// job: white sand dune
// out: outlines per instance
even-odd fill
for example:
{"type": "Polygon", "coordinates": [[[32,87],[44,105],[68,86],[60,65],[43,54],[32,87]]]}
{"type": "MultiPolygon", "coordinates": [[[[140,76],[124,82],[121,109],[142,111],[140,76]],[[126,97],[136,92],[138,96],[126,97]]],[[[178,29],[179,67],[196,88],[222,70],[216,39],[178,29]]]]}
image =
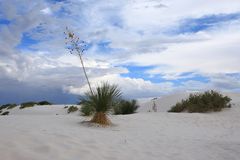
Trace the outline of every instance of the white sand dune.
{"type": "MultiPolygon", "coordinates": [[[[106,128],[96,127],[88,127],[80,122],[89,118],[78,116],[78,113],[72,114],[67,114],[63,105],[43,106],[39,106],[22,110],[16,108],[10,112],[10,116],[0,116],[0,160],[96,160],[126,160],[130,159],[135,160],[239,160],[240,154],[240,102],[231,108],[223,110],[222,112],[205,114],[175,113],[160,112],[156,113],[143,112],[131,115],[110,116],[111,119],[115,126],[106,128]]],[[[178,95],[174,95],[160,101],[170,105],[178,95]]],[[[235,102],[239,100],[236,95],[235,102]]]]}
{"type": "MultiPolygon", "coordinates": [[[[155,103],[157,107],[157,111],[160,112],[166,112],[174,105],[178,102],[181,102],[182,99],[186,99],[190,94],[192,92],[182,92],[178,93],[167,95],[160,97],[158,97],[155,101],[155,103]]],[[[152,108],[153,104],[153,98],[147,99],[140,103],[140,108],[137,110],[140,112],[149,112],[149,111],[153,112],[152,108]]],[[[232,104],[240,104],[240,93],[222,93],[223,95],[231,97],[232,101],[231,100],[232,104]]]]}
{"type": "MultiPolygon", "coordinates": [[[[187,98],[190,93],[185,92],[183,93],[179,93],[168,95],[163,96],[158,98],[155,100],[154,100],[156,105],[158,113],[159,112],[167,112],[171,107],[172,106],[183,99],[187,98]]],[[[149,111],[153,112],[152,105],[153,107],[153,98],[149,99],[150,100],[143,102],[145,103],[140,103],[140,108],[137,110],[140,112],[149,112],[149,111]]]]}
{"type": "MultiPolygon", "coordinates": [[[[45,105],[39,106],[35,105],[34,107],[31,107],[23,109],[19,109],[20,106],[17,106],[17,107],[10,110],[5,109],[4,111],[10,111],[10,115],[66,115],[67,113],[67,109],[63,107],[68,106],[72,106],[70,105],[45,105]]],[[[76,106],[78,105],[73,105],[76,106]]],[[[76,114],[75,112],[74,114],[76,114]]]]}

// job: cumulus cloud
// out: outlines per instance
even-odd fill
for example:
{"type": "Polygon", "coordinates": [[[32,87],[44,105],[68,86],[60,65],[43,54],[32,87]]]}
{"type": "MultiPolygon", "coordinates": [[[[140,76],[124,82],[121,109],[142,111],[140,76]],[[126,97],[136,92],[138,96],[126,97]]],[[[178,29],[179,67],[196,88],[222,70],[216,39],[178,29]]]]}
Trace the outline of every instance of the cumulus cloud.
{"type": "Polygon", "coordinates": [[[153,74],[176,74],[187,72],[210,73],[240,73],[240,67],[238,62],[237,62],[240,57],[238,50],[240,49],[238,44],[240,32],[237,30],[229,30],[229,31],[213,33],[208,33],[210,38],[206,39],[208,40],[189,43],[185,43],[175,44],[170,46],[165,50],[161,52],[149,53],[142,54],[140,55],[136,54],[132,56],[129,62],[135,63],[139,65],[152,65],[159,66],[155,68],[148,71],[148,73],[153,74]]]}
{"type": "Polygon", "coordinates": [[[89,49],[84,55],[86,68],[91,81],[95,85],[102,81],[106,81],[119,84],[128,97],[143,97],[156,96],[178,90],[198,90],[214,88],[235,91],[239,91],[239,77],[240,69],[239,62],[240,20],[239,21],[240,4],[237,0],[230,3],[226,0],[216,1],[199,0],[193,3],[189,0],[173,0],[165,1],[147,0],[101,1],[93,0],[87,1],[83,0],[53,1],[37,0],[33,2],[26,0],[20,1],[10,0],[0,2],[0,20],[3,19],[9,23],[0,23],[0,66],[1,82],[0,94],[6,97],[0,97],[0,102],[9,102],[12,94],[18,93],[18,101],[39,97],[49,97],[57,102],[65,98],[73,103],[72,94],[77,95],[86,91],[86,84],[78,57],[69,54],[65,48],[63,31],[67,25],[72,28],[79,37],[89,43],[89,49]],[[130,72],[126,66],[134,66],[154,66],[144,72],[143,77],[123,77],[122,75],[130,72]],[[191,23],[186,30],[182,29],[190,19],[191,23]],[[148,80],[145,76],[153,77],[154,81],[148,80]],[[197,79],[198,75],[208,80],[197,79]],[[23,90],[28,90],[23,95],[19,94],[23,90]]]}
{"type": "MultiPolygon", "coordinates": [[[[171,92],[174,86],[173,84],[169,82],[163,83],[153,83],[149,81],[146,81],[140,78],[135,78],[121,77],[117,74],[109,74],[107,75],[91,79],[91,83],[94,84],[93,87],[94,88],[97,86],[101,85],[102,82],[107,82],[111,84],[117,84],[121,89],[124,93],[125,98],[142,98],[147,96],[148,97],[153,97],[157,95],[159,96],[167,93],[171,92]]],[[[79,87],[74,87],[70,86],[65,88],[65,90],[71,93],[76,94],[83,94],[88,91],[88,87],[89,86],[86,85],[79,87]]]]}

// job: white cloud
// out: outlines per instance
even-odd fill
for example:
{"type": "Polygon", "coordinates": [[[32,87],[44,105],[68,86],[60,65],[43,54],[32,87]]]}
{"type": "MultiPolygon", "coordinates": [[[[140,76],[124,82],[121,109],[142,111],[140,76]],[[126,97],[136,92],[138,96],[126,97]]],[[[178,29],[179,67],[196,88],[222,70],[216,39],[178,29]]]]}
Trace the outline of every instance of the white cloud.
{"type": "Polygon", "coordinates": [[[43,9],[40,11],[44,14],[45,14],[49,15],[53,13],[52,12],[50,8],[48,7],[43,9]]]}
{"type": "Polygon", "coordinates": [[[77,57],[70,55],[64,47],[64,37],[63,32],[66,25],[70,27],[79,35],[81,39],[91,42],[94,46],[84,55],[85,63],[88,73],[93,84],[100,81],[106,80],[120,85],[125,93],[134,97],[144,97],[157,95],[174,90],[219,88],[232,89],[239,88],[239,77],[230,77],[225,74],[230,73],[240,73],[239,53],[240,31],[239,33],[240,25],[238,20],[218,26],[210,30],[189,34],[169,35],[164,32],[173,27],[178,27],[179,22],[187,18],[198,18],[207,15],[211,15],[235,13],[240,11],[240,1],[218,0],[209,1],[205,0],[192,1],[188,0],[164,0],[156,1],[152,0],[98,1],[93,0],[89,1],[71,1],[71,3],[49,3],[43,0],[33,1],[24,0],[20,2],[8,0],[1,3],[0,12],[7,19],[12,22],[8,25],[0,25],[0,32],[0,55],[0,73],[3,81],[7,79],[16,80],[19,82],[38,86],[49,85],[59,89],[63,88],[70,93],[78,94],[80,89],[83,89],[86,82],[81,70],[81,66],[77,57]],[[181,84],[175,85],[171,82],[163,82],[155,83],[139,78],[126,78],[120,76],[120,74],[130,72],[121,65],[127,65],[151,66],[157,66],[146,72],[152,76],[161,74],[163,79],[172,80],[177,80],[185,78],[190,78],[196,75],[203,75],[210,79],[208,83],[190,80],[181,84]],[[99,54],[95,44],[102,40],[111,42],[108,46],[117,50],[107,54],[99,54]],[[32,38],[40,41],[39,42],[23,49],[16,48],[21,42],[24,33],[26,33],[32,38]],[[187,72],[193,73],[186,76],[181,74],[187,72]]]}
{"type": "Polygon", "coordinates": [[[139,30],[156,30],[156,29],[160,30],[168,27],[174,23],[181,19],[192,17],[200,17],[204,15],[215,14],[230,13],[239,12],[240,8],[240,1],[232,1],[229,4],[229,0],[221,0],[221,2],[217,0],[198,0],[193,2],[192,0],[181,0],[183,1],[175,0],[151,1],[141,0],[136,1],[129,1],[124,7],[122,12],[124,20],[125,20],[128,27],[133,28],[139,30]],[[168,7],[157,8],[152,6],[156,5],[156,3],[163,4],[168,7]],[[145,7],[149,5],[151,7],[145,7]]]}
{"type": "MultiPolygon", "coordinates": [[[[166,94],[167,93],[173,91],[174,87],[172,83],[168,82],[162,83],[153,83],[149,81],[146,81],[140,78],[134,78],[122,77],[117,74],[109,74],[107,75],[98,77],[91,79],[91,83],[93,88],[94,88],[99,85],[103,82],[107,82],[111,84],[116,84],[120,87],[123,92],[125,97],[129,98],[133,98],[152,97],[158,95],[166,94]]],[[[73,94],[78,94],[76,95],[82,94],[89,90],[88,85],[83,85],[85,86],[75,87],[71,86],[67,87],[65,87],[65,90],[73,94]]]]}
{"type": "Polygon", "coordinates": [[[240,34],[239,30],[229,30],[229,31],[213,33],[208,33],[210,37],[208,40],[189,43],[178,43],[173,45],[169,45],[167,49],[161,52],[147,53],[141,55],[137,54],[133,55],[130,59],[126,60],[130,63],[134,63],[138,65],[148,65],[157,66],[157,67],[148,71],[149,74],[174,74],[178,75],[182,73],[188,72],[207,73],[240,73],[240,63],[237,62],[240,58],[240,54],[238,52],[240,49],[239,44],[240,38],[240,34]]]}

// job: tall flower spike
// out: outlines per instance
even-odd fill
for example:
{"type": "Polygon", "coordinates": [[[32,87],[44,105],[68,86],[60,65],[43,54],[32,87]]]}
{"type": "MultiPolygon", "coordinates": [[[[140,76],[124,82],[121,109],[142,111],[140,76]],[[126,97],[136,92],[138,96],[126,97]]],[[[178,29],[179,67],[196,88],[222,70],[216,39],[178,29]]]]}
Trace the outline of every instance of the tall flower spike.
{"type": "Polygon", "coordinates": [[[78,37],[71,31],[67,28],[66,27],[66,32],[64,32],[65,36],[65,44],[66,44],[68,49],[72,51],[72,54],[75,50],[76,51],[78,55],[80,51],[81,56],[85,50],[86,52],[87,47],[87,43],[84,41],[79,39],[81,38],[78,37]]]}
{"type": "Polygon", "coordinates": [[[87,49],[87,43],[84,41],[83,40],[79,41],[80,40],[79,37],[78,37],[74,34],[75,33],[71,31],[67,28],[69,27],[66,27],[66,31],[64,32],[65,36],[65,43],[67,46],[68,51],[69,49],[70,54],[74,54],[74,50],[75,52],[79,57],[82,65],[83,71],[89,87],[91,93],[93,96],[93,92],[87,75],[84,64],[82,56],[84,51],[87,49]]]}

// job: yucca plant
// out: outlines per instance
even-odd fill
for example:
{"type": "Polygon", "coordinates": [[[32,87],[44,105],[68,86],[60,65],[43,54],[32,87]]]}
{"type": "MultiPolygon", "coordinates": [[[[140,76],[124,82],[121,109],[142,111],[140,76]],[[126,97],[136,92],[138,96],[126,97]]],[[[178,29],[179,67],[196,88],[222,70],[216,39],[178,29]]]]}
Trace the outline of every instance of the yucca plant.
{"type": "Polygon", "coordinates": [[[85,93],[85,96],[81,98],[81,103],[83,107],[87,107],[95,109],[94,110],[94,115],[90,122],[97,123],[103,125],[110,125],[111,123],[106,114],[109,110],[111,110],[116,101],[118,101],[121,95],[121,92],[117,85],[111,85],[108,83],[103,83],[102,85],[97,87],[95,91],[94,89],[93,92],[89,92],[85,93]]]}

